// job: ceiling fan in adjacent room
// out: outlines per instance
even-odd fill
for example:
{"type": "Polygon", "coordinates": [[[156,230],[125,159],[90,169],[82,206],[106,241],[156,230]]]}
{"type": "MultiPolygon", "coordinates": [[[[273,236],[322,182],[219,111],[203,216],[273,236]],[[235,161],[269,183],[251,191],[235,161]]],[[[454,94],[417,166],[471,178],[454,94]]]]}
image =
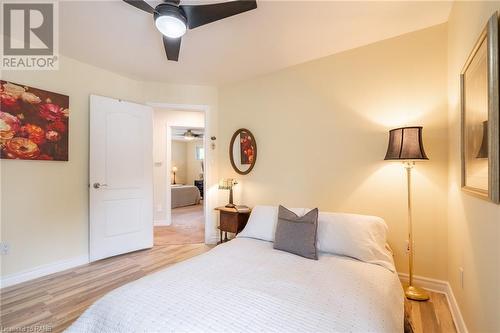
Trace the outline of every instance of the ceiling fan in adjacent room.
{"type": "Polygon", "coordinates": [[[195,133],[190,129],[188,129],[183,135],[184,139],[189,140],[194,140],[196,138],[203,138],[203,133],[195,133]]]}
{"type": "Polygon", "coordinates": [[[197,5],[180,5],[180,0],[166,0],[154,8],[142,0],[122,0],[135,7],[153,15],[156,27],[163,35],[163,42],[168,60],[178,61],[179,54],[182,36],[186,33],[187,28],[191,29],[257,8],[256,0],[240,0],[221,3],[197,5]]]}

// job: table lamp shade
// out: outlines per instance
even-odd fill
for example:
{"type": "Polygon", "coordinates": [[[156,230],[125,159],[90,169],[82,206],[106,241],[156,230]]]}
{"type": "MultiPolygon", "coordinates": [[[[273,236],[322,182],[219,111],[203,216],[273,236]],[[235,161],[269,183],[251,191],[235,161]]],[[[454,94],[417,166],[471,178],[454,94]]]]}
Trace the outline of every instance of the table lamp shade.
{"type": "Polygon", "coordinates": [[[234,185],[238,184],[237,183],[236,179],[233,179],[230,178],[226,179],[222,179],[219,183],[218,189],[228,190],[232,189],[234,185]]]}
{"type": "Polygon", "coordinates": [[[393,129],[389,131],[389,142],[386,155],[384,160],[429,160],[424,150],[422,136],[422,131],[423,127],[419,126],[413,127],[406,127],[393,129]]]}

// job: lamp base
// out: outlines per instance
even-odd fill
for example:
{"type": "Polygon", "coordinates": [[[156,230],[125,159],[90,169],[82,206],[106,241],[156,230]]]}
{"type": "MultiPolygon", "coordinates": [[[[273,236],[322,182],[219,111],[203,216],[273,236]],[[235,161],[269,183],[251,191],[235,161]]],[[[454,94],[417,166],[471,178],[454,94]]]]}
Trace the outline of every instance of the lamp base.
{"type": "Polygon", "coordinates": [[[406,297],[411,300],[420,301],[425,301],[429,300],[429,296],[428,292],[421,288],[413,286],[409,285],[411,286],[406,286],[404,289],[406,297]]]}
{"type": "Polygon", "coordinates": [[[234,208],[237,206],[234,204],[230,203],[224,206],[227,208],[234,208]]]}

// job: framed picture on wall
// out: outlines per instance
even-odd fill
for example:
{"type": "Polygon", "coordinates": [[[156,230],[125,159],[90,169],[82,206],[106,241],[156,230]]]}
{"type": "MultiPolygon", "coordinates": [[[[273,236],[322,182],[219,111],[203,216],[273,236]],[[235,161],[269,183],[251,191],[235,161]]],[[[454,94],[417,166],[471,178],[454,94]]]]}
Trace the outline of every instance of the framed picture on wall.
{"type": "Polygon", "coordinates": [[[461,85],[461,156],[462,188],[467,192],[496,203],[500,203],[500,159],[499,148],[500,144],[499,125],[499,75],[498,18],[497,12],[490,19],[481,34],[463,68],[460,79],[461,85]]]}
{"type": "Polygon", "coordinates": [[[0,158],[5,159],[42,160],[68,161],[69,117],[69,97],[64,95],[16,83],[0,80],[0,158]]]}

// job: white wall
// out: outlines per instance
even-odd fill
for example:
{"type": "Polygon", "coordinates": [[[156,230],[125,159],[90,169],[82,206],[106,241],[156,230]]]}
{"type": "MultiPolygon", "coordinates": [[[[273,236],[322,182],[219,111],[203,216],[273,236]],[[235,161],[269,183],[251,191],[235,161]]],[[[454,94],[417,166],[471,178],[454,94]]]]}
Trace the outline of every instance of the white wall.
{"type": "MultiPolygon", "coordinates": [[[[165,103],[206,105],[210,109],[207,131],[210,135],[217,135],[217,89],[213,87],[165,84],[154,82],[139,82],[77,61],[66,57],[61,57],[60,67],[59,71],[2,71],[2,79],[68,95],[70,96],[69,162],[1,160],[1,189],[2,195],[1,224],[1,241],[11,244],[10,254],[1,257],[2,278],[40,266],[88,255],[88,186],[89,94],[95,94],[139,102],[161,102],[165,103]]],[[[217,186],[217,169],[214,162],[210,160],[214,176],[209,181],[209,186],[217,186]]],[[[215,221],[208,221],[208,230],[215,235],[215,221]]]]}
{"type": "Polygon", "coordinates": [[[500,326],[500,206],[472,196],[461,190],[460,157],[460,89],[459,76],[462,68],[476,41],[491,15],[500,8],[500,1],[455,2],[451,11],[448,28],[448,82],[449,128],[449,152],[448,249],[448,279],[459,304],[466,323],[470,332],[499,332],[500,326]],[[462,288],[459,269],[464,269],[464,279],[462,288]]]}
{"type": "Polygon", "coordinates": [[[424,125],[424,143],[431,161],[418,163],[414,171],[414,210],[416,249],[416,274],[446,280],[447,276],[447,137],[447,77],[446,50],[447,32],[446,25],[440,25],[337,54],[253,79],[225,86],[220,89],[219,115],[221,120],[219,127],[220,145],[224,148],[218,150],[221,177],[233,176],[241,182],[236,188],[242,193],[234,198],[236,202],[252,206],[258,204],[282,204],[294,207],[318,207],[322,210],[339,211],[378,215],[386,220],[390,228],[389,241],[394,248],[397,270],[407,272],[407,257],[404,250],[407,237],[406,182],[404,169],[401,164],[384,161],[389,129],[405,125],[424,125]],[[227,148],[232,134],[240,127],[248,128],[255,135],[258,151],[256,166],[249,175],[241,176],[235,173],[230,166],[227,148]]]}

